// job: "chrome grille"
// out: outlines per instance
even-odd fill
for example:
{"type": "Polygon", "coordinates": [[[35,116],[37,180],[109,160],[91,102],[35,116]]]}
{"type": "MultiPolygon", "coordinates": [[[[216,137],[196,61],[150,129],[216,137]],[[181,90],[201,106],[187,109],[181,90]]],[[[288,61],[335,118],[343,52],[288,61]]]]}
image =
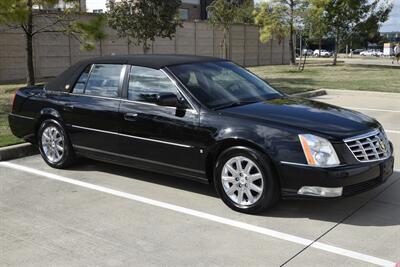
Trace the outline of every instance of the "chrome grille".
{"type": "Polygon", "coordinates": [[[388,158],[390,155],[390,145],[388,140],[386,136],[383,132],[379,130],[374,131],[369,133],[346,139],[344,141],[347,146],[358,161],[363,162],[368,162],[380,160],[388,158]]]}

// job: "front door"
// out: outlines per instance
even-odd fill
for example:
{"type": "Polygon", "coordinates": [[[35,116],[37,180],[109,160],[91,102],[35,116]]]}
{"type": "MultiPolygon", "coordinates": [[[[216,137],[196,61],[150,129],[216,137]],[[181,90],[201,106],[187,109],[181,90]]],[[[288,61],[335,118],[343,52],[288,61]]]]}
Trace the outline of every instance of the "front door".
{"type": "Polygon", "coordinates": [[[198,133],[199,115],[197,111],[186,102],[177,87],[163,71],[137,66],[132,66],[129,72],[128,82],[126,88],[126,99],[123,99],[120,106],[120,145],[121,153],[132,159],[137,161],[137,163],[150,164],[156,168],[166,168],[171,169],[172,174],[182,174],[196,178],[204,177],[204,168],[200,146],[198,133]],[[184,101],[187,108],[178,108],[171,106],[159,106],[156,102],[157,96],[163,93],[171,93],[175,94],[184,101]]]}

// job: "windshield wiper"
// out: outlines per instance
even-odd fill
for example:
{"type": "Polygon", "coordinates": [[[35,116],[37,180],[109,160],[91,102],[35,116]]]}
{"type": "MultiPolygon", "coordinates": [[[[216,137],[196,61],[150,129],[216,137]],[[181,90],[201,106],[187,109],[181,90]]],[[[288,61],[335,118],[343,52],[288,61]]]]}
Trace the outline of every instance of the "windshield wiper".
{"type": "Polygon", "coordinates": [[[262,101],[260,100],[254,100],[252,101],[238,101],[230,102],[226,104],[215,107],[214,110],[218,110],[232,107],[240,106],[250,104],[256,103],[262,101]]]}

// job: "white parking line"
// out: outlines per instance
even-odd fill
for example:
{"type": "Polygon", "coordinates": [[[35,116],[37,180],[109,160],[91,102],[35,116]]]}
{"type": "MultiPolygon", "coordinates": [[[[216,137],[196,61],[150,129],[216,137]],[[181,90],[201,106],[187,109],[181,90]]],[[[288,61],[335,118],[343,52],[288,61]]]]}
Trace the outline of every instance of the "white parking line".
{"type": "Polygon", "coordinates": [[[311,247],[332,253],[348,257],[381,266],[395,266],[395,262],[390,261],[365,254],[318,242],[313,243],[312,240],[299,237],[270,229],[249,224],[225,218],[199,211],[159,201],[124,192],[101,186],[73,179],[50,173],[24,166],[9,162],[0,162],[0,166],[9,168],[25,172],[55,180],[94,190],[120,197],[162,208],[189,215],[211,221],[227,225],[249,231],[291,242],[306,246],[312,245],[311,247]]]}
{"type": "Polygon", "coordinates": [[[396,130],[386,130],[385,128],[385,132],[388,133],[400,134],[400,131],[396,130]]]}
{"type": "Polygon", "coordinates": [[[346,107],[344,108],[357,110],[374,111],[385,112],[400,113],[400,110],[396,110],[380,109],[367,108],[357,107],[346,107]]]}

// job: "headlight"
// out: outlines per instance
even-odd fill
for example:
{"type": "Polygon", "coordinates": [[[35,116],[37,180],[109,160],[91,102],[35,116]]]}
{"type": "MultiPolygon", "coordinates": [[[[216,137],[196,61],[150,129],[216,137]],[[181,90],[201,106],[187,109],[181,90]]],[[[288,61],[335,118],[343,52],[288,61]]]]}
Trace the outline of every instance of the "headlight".
{"type": "Polygon", "coordinates": [[[324,167],[329,167],[341,164],[334,149],[331,143],[327,139],[310,134],[300,134],[299,137],[305,156],[309,165],[324,167]]]}

